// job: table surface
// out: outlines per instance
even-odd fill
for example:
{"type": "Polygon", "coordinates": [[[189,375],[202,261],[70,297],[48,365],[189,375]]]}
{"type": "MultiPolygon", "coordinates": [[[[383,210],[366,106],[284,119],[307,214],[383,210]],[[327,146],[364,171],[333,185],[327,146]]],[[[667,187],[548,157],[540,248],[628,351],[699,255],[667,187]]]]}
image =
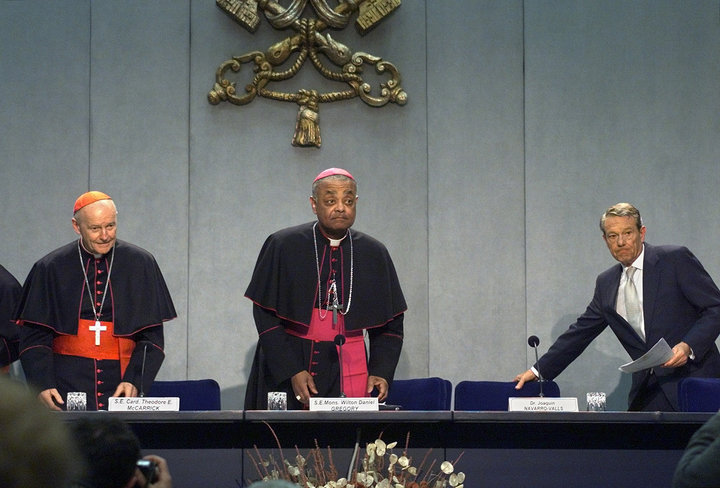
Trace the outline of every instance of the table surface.
{"type": "Polygon", "coordinates": [[[284,422],[310,421],[315,422],[371,422],[379,419],[390,418],[408,422],[491,422],[562,423],[567,422],[584,424],[605,423],[633,424],[638,423],[664,423],[701,424],[708,420],[715,413],[703,412],[631,412],[617,411],[595,412],[540,412],[460,411],[416,411],[402,410],[358,412],[235,410],[220,410],[218,411],[165,411],[151,412],[139,411],[95,412],[73,411],[56,413],[69,420],[89,415],[111,415],[135,423],[152,422],[210,423],[259,422],[263,421],[284,422]]]}
{"type": "Polygon", "coordinates": [[[377,436],[402,442],[409,434],[414,447],[467,448],[589,449],[683,449],[692,434],[714,414],[709,413],[641,412],[487,412],[431,411],[329,412],[288,411],[254,411],[225,410],[219,411],[144,412],[58,412],[67,421],[90,415],[114,415],[129,423],[141,439],[143,446],[157,448],[231,448],[276,447],[277,439],[302,446],[323,445],[346,446],[373,441],[377,436]]]}

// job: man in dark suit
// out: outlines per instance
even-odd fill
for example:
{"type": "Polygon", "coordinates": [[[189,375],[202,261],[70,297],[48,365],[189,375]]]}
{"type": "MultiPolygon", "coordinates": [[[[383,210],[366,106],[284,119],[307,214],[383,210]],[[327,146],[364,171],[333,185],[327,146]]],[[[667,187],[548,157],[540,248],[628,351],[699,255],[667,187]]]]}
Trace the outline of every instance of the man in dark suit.
{"type": "Polygon", "coordinates": [[[555,379],[608,325],[633,360],[643,355],[662,337],[672,348],[673,356],[661,366],[633,373],[632,384],[628,399],[629,411],[674,411],[678,409],[677,392],[678,381],[686,377],[720,377],[720,356],[715,341],[720,333],[720,291],[698,260],[687,248],[679,246],[652,246],[644,242],[646,230],[638,210],[628,203],[617,203],[604,213],[600,222],[603,237],[612,256],[621,263],[598,275],[593,298],[586,310],[555,342],[533,367],[515,377],[517,390],[526,382],[538,379],[538,369],[545,379],[555,379]]]}

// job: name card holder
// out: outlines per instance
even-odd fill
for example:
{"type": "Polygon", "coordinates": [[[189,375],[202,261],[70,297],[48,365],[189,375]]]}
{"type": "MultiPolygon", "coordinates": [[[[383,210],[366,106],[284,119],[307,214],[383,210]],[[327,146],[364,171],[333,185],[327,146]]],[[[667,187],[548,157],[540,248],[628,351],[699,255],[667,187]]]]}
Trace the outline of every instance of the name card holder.
{"type": "Polygon", "coordinates": [[[349,398],[339,398],[310,398],[309,411],[329,411],[346,412],[369,411],[379,411],[379,403],[377,397],[349,398]]]}
{"type": "Polygon", "coordinates": [[[509,403],[508,410],[514,412],[532,411],[545,412],[578,412],[578,402],[576,397],[509,397],[509,403]]]}
{"type": "Polygon", "coordinates": [[[180,403],[179,397],[109,397],[108,411],[179,411],[180,403]]]}

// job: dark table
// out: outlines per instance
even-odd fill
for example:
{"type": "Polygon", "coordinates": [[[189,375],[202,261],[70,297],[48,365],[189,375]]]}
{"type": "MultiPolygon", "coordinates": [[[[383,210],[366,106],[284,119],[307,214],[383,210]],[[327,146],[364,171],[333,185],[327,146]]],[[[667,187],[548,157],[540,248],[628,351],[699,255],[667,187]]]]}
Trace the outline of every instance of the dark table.
{"type": "Polygon", "coordinates": [[[257,479],[250,456],[271,454],[294,458],[296,448],[303,453],[317,445],[324,450],[330,448],[334,462],[341,465],[350,459],[355,443],[362,447],[380,437],[387,442],[397,441],[400,446],[408,445],[415,457],[431,449],[434,457],[453,461],[460,458],[458,468],[467,474],[466,487],[498,486],[502,487],[545,486],[670,487],[674,468],[690,437],[713,414],[705,413],[622,412],[462,412],[440,411],[320,412],[286,411],[212,411],[208,412],[59,412],[67,422],[85,415],[114,415],[128,422],[139,437],[146,452],[157,452],[169,459],[175,488],[190,487],[213,481],[209,486],[238,487],[242,479],[257,479]]]}

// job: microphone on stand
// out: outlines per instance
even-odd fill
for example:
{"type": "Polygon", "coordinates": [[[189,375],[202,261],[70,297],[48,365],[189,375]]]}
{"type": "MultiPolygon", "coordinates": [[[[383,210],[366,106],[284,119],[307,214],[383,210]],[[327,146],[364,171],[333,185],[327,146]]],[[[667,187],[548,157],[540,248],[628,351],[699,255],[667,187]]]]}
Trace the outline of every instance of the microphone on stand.
{"type": "Polygon", "coordinates": [[[540,386],[540,390],[539,395],[540,397],[544,397],[543,390],[543,384],[544,380],[540,371],[537,347],[540,342],[538,337],[532,334],[528,339],[528,345],[534,348],[536,360],[536,369],[538,374],[538,378],[540,386]]]}
{"type": "Polygon", "coordinates": [[[338,348],[339,365],[340,385],[341,389],[340,396],[341,398],[345,398],[346,396],[344,392],[343,363],[342,352],[342,346],[346,341],[346,337],[342,334],[337,334],[334,339],[334,343],[338,348]]]}
{"type": "Polygon", "coordinates": [[[144,397],[144,376],[146,359],[147,349],[147,344],[144,344],[143,358],[142,362],[141,371],[140,386],[140,390],[139,395],[141,398],[144,397]]]}
{"type": "MultiPolygon", "coordinates": [[[[340,397],[345,399],[344,385],[343,368],[342,345],[346,342],[346,338],[342,333],[335,335],[334,342],[338,349],[339,368],[340,384],[340,397]]],[[[333,291],[332,310],[332,323],[333,329],[337,329],[338,319],[338,310],[341,308],[338,301],[337,293],[333,291]]]]}

